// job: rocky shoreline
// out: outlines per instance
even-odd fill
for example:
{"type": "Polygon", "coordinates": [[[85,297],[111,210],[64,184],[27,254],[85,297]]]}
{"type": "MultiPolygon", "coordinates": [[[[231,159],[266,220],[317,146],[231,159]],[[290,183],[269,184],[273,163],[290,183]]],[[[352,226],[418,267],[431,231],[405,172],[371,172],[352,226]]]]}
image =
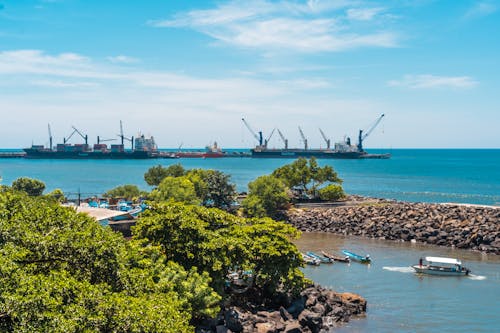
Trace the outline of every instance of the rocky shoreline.
{"type": "Polygon", "coordinates": [[[315,285],[307,288],[293,301],[281,300],[283,305],[265,306],[258,306],[244,298],[229,301],[229,305],[221,313],[218,318],[209,321],[196,328],[196,333],[238,333],[242,332],[247,333],[326,333],[348,321],[353,317],[363,316],[366,311],[366,300],[358,295],[350,293],[340,293],[315,285]]]}
{"type": "Polygon", "coordinates": [[[482,251],[487,253],[500,254],[500,207],[453,204],[438,204],[399,202],[380,199],[375,199],[359,197],[351,197],[349,201],[336,205],[327,205],[323,206],[302,204],[297,208],[290,209],[284,213],[284,219],[301,231],[312,232],[325,232],[350,236],[350,235],[389,240],[415,242],[482,251]]]}

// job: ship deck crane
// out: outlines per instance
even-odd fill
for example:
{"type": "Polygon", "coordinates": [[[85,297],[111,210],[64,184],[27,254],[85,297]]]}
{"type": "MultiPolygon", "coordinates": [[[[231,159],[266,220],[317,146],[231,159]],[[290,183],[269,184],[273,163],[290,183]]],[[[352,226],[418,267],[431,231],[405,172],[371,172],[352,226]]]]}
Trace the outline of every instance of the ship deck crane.
{"type": "Polygon", "coordinates": [[[117,139],[101,139],[100,136],[97,136],[97,144],[99,144],[103,142],[114,141],[117,139]]]}
{"type": "Polygon", "coordinates": [[[285,146],[284,150],[285,149],[288,149],[288,141],[283,134],[278,128],[277,130],[279,135],[283,142],[285,146]]]}
{"type": "Polygon", "coordinates": [[[359,152],[363,152],[363,142],[372,132],[378,125],[382,119],[385,115],[386,114],[382,114],[367,131],[363,135],[363,130],[359,130],[358,141],[358,143],[357,148],[359,152]]]}
{"type": "Polygon", "coordinates": [[[53,149],[52,144],[53,146],[53,140],[50,124],[48,124],[49,141],[49,149],[51,150],[53,149]]]}
{"type": "Polygon", "coordinates": [[[74,132],[75,134],[75,132],[81,136],[85,141],[86,146],[88,143],[88,135],[83,135],[78,129],[73,126],[72,127],[74,130],[73,134],[74,132]]]}
{"type": "Polygon", "coordinates": [[[304,143],[304,149],[307,150],[308,148],[308,141],[303,132],[300,126],[298,128],[302,139],[304,143]]]}
{"type": "Polygon", "coordinates": [[[250,126],[244,118],[242,118],[242,121],[247,128],[254,137],[258,142],[260,147],[264,146],[263,145],[263,138],[262,131],[257,132],[260,133],[257,135],[253,129],[250,126]]]}
{"type": "Polygon", "coordinates": [[[327,138],[325,134],[320,127],[319,130],[321,134],[327,145],[327,149],[329,150],[331,145],[331,143],[330,139],[327,138]]]}
{"type": "Polygon", "coordinates": [[[131,142],[131,149],[134,150],[134,137],[128,138],[124,136],[123,131],[122,121],[120,119],[120,134],[118,135],[121,139],[121,144],[124,148],[124,140],[131,142]]]}

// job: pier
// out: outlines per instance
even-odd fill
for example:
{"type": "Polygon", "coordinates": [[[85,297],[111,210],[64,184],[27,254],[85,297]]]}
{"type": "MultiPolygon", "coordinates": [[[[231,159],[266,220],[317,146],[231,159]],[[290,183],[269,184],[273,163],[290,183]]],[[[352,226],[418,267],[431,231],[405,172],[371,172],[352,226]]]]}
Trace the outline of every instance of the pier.
{"type": "Polygon", "coordinates": [[[12,152],[8,152],[2,151],[4,152],[0,152],[0,158],[23,158],[27,155],[26,154],[25,152],[18,151],[12,152]]]}

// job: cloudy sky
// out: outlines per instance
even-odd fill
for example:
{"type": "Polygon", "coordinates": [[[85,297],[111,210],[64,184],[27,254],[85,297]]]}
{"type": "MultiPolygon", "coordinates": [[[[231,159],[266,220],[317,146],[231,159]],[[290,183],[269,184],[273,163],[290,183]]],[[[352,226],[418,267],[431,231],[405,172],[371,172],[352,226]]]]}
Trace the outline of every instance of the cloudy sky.
{"type": "MultiPolygon", "coordinates": [[[[265,136],[278,127],[293,146],[301,146],[299,125],[313,147],[325,146],[319,128],[333,141],[341,141],[346,135],[355,138],[359,129],[368,130],[382,113],[385,118],[364,142],[367,148],[500,148],[500,1],[407,0],[391,1],[324,0],[180,1],[168,0],[130,1],[108,0],[0,0],[0,147],[21,147],[48,143],[47,124],[51,126],[55,143],[72,133],[72,125],[91,138],[116,138],[122,119],[126,135],[153,135],[160,147],[202,147],[214,141],[223,147],[251,147],[256,141],[240,119],[245,118],[255,132],[262,130],[265,136]]],[[[283,144],[275,131],[269,145],[279,147],[283,144]]],[[[82,140],[73,135],[71,142],[78,143],[82,140]]]]}

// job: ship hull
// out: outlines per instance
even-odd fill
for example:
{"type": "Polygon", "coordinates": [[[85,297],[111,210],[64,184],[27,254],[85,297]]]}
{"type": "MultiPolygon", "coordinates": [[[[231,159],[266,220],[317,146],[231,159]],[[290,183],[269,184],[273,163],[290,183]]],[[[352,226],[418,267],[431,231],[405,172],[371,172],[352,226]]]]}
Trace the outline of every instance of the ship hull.
{"type": "Polygon", "coordinates": [[[389,154],[369,154],[365,152],[359,152],[355,151],[347,152],[341,152],[329,150],[323,150],[319,149],[315,150],[311,149],[310,150],[298,149],[267,149],[263,150],[251,149],[251,156],[254,158],[301,158],[299,157],[309,158],[314,157],[320,159],[361,159],[372,158],[376,159],[378,158],[383,159],[391,157],[389,154]]]}
{"type": "Polygon", "coordinates": [[[118,152],[98,152],[94,151],[88,152],[69,152],[49,151],[51,150],[43,151],[39,151],[28,148],[23,150],[26,152],[25,158],[34,159],[144,159],[155,158],[156,156],[146,151],[118,152]]]}

